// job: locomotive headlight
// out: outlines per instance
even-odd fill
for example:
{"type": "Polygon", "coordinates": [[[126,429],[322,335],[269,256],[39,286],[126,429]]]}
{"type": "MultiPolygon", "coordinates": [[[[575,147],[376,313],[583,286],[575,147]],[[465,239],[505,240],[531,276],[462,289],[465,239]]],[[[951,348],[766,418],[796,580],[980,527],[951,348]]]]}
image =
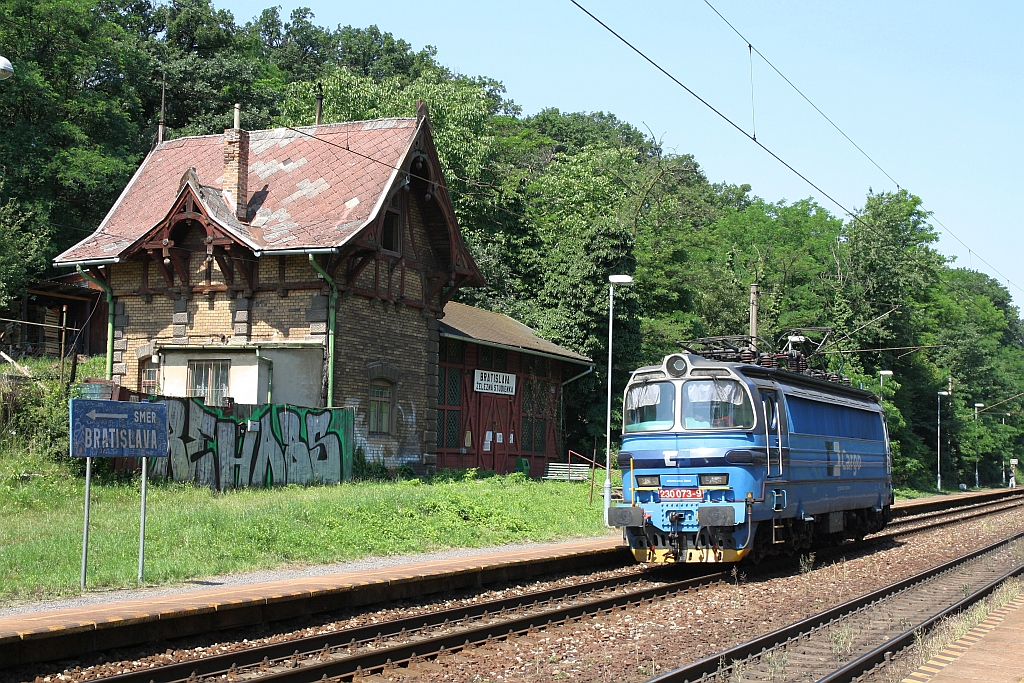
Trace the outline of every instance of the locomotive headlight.
{"type": "Polygon", "coordinates": [[[699,484],[701,487],[724,486],[728,486],[729,474],[699,474],[699,484]]]}
{"type": "Polygon", "coordinates": [[[638,475],[636,478],[637,487],[656,488],[660,487],[660,475],[638,475]]]}

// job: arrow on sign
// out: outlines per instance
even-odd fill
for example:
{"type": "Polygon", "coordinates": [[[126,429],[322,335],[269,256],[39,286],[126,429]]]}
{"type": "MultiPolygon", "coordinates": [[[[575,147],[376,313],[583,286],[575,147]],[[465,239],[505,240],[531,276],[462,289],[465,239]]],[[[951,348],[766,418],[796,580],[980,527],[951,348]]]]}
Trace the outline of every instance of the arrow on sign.
{"type": "Polygon", "coordinates": [[[87,415],[89,418],[94,420],[98,418],[117,419],[127,419],[129,415],[125,414],[110,414],[98,413],[94,410],[91,410],[87,415]]]}

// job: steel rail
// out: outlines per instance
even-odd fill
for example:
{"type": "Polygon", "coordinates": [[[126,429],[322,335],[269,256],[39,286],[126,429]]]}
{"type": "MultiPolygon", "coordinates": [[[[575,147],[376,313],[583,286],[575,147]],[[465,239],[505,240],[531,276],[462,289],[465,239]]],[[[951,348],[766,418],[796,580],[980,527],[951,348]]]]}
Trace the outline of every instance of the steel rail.
{"type": "MultiPolygon", "coordinates": [[[[170,683],[228,673],[250,667],[274,667],[281,663],[297,661],[296,655],[309,657],[328,649],[381,640],[424,629],[442,627],[510,611],[535,607],[541,603],[572,598],[588,593],[617,587],[638,580],[658,581],[640,574],[605,579],[433,612],[347,629],[327,634],[311,636],[153,667],[95,679],[104,683],[170,683]]],[[[666,592],[727,579],[728,571],[718,571],[661,586],[666,592]]],[[[922,530],[916,528],[864,539],[863,544],[875,543],[922,530]]],[[[1001,511],[1006,507],[996,510],[982,510],[967,518],[959,518],[929,525],[930,529],[1001,511]]],[[[756,567],[757,573],[766,573],[778,568],[779,563],[772,561],[756,567]]],[[[821,549],[826,552],[849,550],[861,544],[855,543],[821,549]]],[[[961,506],[969,509],[991,507],[1004,500],[961,506]]],[[[922,514],[939,516],[955,513],[959,505],[942,512],[922,514]]],[[[418,656],[429,655],[429,650],[421,647],[418,656]]],[[[544,614],[553,620],[557,615],[555,610],[544,614]]],[[[392,660],[399,661],[403,659],[397,650],[392,660]]],[[[906,522],[922,521],[920,516],[906,522]]],[[[632,596],[625,593],[615,598],[632,596]]],[[[369,667],[379,666],[367,661],[369,667]]],[[[669,565],[678,569],[682,565],[669,565]]]]}
{"type": "MultiPolygon", "coordinates": [[[[553,600],[571,599],[585,594],[626,585],[641,578],[635,575],[599,580],[443,610],[372,624],[245,649],[96,679],[105,683],[165,683],[220,674],[242,667],[270,665],[293,658],[296,654],[309,655],[328,649],[398,636],[403,633],[428,628],[434,628],[474,619],[504,614],[511,610],[531,608],[553,600]]],[[[727,571],[718,571],[672,584],[691,587],[726,579],[727,571]]]]}
{"type": "Polygon", "coordinates": [[[580,617],[622,609],[673,593],[677,593],[697,587],[701,584],[710,584],[725,580],[724,576],[712,582],[705,578],[687,580],[540,612],[525,616],[442,635],[425,638],[385,648],[349,654],[337,659],[306,664],[260,676],[259,681],[269,683],[314,683],[322,679],[348,678],[386,669],[423,658],[430,658],[521,635],[562,623],[570,624],[580,617]]]}
{"type": "Polygon", "coordinates": [[[965,508],[952,508],[944,512],[932,513],[922,517],[906,518],[892,522],[887,527],[885,536],[871,537],[876,538],[893,537],[926,529],[933,529],[1014,509],[1024,505],[1024,501],[1014,501],[1008,502],[1004,500],[965,508]],[[963,516],[943,520],[929,521],[941,517],[959,514],[963,516]],[[915,526],[923,522],[928,522],[927,526],[915,526]],[[895,525],[895,529],[888,528],[895,525]],[[970,514],[962,514],[966,511],[970,514]],[[904,526],[909,527],[903,530],[904,526]]]}
{"type": "Polygon", "coordinates": [[[1024,531],[1011,536],[972,552],[809,617],[721,652],[649,679],[646,683],[659,683],[693,681],[718,672],[724,662],[741,661],[764,650],[768,650],[821,627],[836,619],[849,615],[873,603],[889,597],[1009,544],[1024,537],[1024,531]]]}
{"type": "MultiPolygon", "coordinates": [[[[992,499],[986,499],[981,501],[973,500],[969,503],[936,510],[929,509],[920,513],[904,514],[894,518],[889,524],[910,523],[943,516],[958,511],[966,511],[985,508],[1000,504],[1012,504],[1016,502],[1024,502],[1024,489],[1018,489],[1016,493],[1011,493],[992,499]]],[[[897,508],[902,511],[907,508],[897,508]]]]}
{"type": "Polygon", "coordinates": [[[975,592],[930,618],[890,640],[832,673],[820,679],[816,683],[849,683],[884,662],[888,661],[890,657],[916,642],[921,632],[928,632],[938,623],[961,612],[990,595],[1006,580],[1024,574],[1024,564],[1000,576],[975,592]]]}

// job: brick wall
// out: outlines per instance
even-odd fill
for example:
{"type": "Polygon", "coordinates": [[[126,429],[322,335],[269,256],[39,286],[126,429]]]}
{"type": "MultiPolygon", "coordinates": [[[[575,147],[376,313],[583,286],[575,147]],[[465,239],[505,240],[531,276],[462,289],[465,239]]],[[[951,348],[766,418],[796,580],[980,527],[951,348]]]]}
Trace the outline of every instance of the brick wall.
{"type": "MultiPolygon", "coordinates": [[[[193,250],[187,264],[193,290],[190,298],[182,299],[176,294],[153,293],[148,296],[140,294],[143,266],[142,261],[128,261],[110,266],[115,303],[115,379],[130,389],[138,389],[139,363],[153,352],[153,342],[165,344],[216,345],[260,341],[326,341],[326,283],[319,289],[284,289],[285,297],[278,286],[279,265],[277,257],[260,259],[260,281],[268,283],[249,298],[229,296],[234,292],[226,291],[226,280],[216,260],[207,264],[202,230],[192,229],[184,237],[181,245],[193,250]]],[[[316,282],[316,275],[305,257],[286,257],[286,283],[309,285],[316,282]]],[[[156,267],[149,267],[149,286],[158,292],[167,285],[156,267]]]]}
{"type": "Polygon", "coordinates": [[[368,460],[379,460],[392,467],[405,463],[433,464],[426,454],[433,451],[434,438],[432,423],[428,418],[428,376],[425,372],[428,358],[428,327],[437,320],[412,307],[401,308],[386,302],[375,302],[360,296],[343,296],[339,300],[336,348],[335,386],[340,405],[355,408],[355,442],[357,447],[362,447],[368,460]],[[369,434],[368,415],[370,383],[376,377],[387,381],[392,385],[394,409],[398,412],[391,434],[369,434]]]}

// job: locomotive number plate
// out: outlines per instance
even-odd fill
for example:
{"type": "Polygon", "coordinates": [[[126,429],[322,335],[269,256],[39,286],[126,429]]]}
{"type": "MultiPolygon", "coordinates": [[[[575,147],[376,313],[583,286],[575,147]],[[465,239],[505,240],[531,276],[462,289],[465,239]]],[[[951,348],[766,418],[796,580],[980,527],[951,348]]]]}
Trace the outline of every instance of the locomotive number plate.
{"type": "Polygon", "coordinates": [[[671,489],[660,489],[658,493],[660,500],[685,500],[690,499],[703,500],[703,490],[696,488],[673,488],[671,489]]]}

